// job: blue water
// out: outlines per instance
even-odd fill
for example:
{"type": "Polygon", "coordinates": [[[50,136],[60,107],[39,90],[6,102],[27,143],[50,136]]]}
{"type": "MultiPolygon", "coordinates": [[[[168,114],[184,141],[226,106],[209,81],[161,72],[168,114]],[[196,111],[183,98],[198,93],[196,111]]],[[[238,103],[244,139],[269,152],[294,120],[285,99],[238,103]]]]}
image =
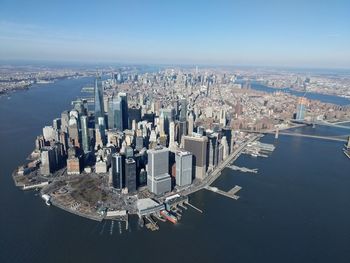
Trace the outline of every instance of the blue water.
{"type": "Polygon", "coordinates": [[[330,103],[340,105],[350,105],[350,101],[349,99],[338,96],[321,94],[317,93],[303,92],[296,91],[289,88],[278,89],[265,86],[265,85],[254,82],[251,82],[251,87],[256,90],[272,93],[277,91],[286,92],[296,96],[301,97],[305,96],[306,98],[314,100],[318,100],[325,103],[330,103]]]}
{"type": "MultiPolygon", "coordinates": [[[[241,173],[226,169],[215,183],[220,189],[228,190],[237,184],[244,187],[238,194],[241,198],[237,201],[203,190],[191,196],[190,202],[204,210],[203,215],[190,208],[185,212],[179,224],[175,226],[169,223],[160,223],[160,231],[153,232],[138,227],[136,218],[132,218],[130,230],[119,233],[118,223],[114,223],[114,232],[110,235],[111,221],[99,223],[76,216],[54,207],[47,207],[39,196],[35,196],[35,192],[23,192],[15,187],[10,174],[15,167],[23,162],[34,146],[34,137],[42,132],[42,127],[48,124],[64,110],[70,107],[70,101],[80,95],[80,88],[94,80],[88,78],[77,80],[64,80],[53,84],[41,85],[25,92],[12,93],[10,101],[4,97],[0,98],[0,257],[0,262],[187,262],[264,262],[271,263],[350,262],[350,190],[350,160],[342,152],[343,143],[312,139],[282,136],[277,141],[271,136],[264,137],[262,141],[276,144],[276,150],[270,157],[261,159],[243,155],[236,161],[236,165],[260,169],[258,174],[241,173]]],[[[313,132],[327,133],[327,128],[317,127],[313,132]]],[[[329,127],[331,134],[344,132],[329,127]]],[[[300,132],[310,132],[311,127],[305,127],[300,132]]]]}

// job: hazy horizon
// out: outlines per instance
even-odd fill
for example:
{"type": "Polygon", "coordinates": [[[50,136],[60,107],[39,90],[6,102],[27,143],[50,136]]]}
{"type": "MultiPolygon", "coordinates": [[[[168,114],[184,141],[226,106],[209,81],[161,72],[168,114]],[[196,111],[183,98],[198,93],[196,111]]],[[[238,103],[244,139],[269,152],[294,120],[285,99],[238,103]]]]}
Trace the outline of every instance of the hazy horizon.
{"type": "Polygon", "coordinates": [[[73,1],[13,1],[3,0],[0,12],[0,60],[5,61],[49,61],[67,63],[106,63],[202,65],[272,67],[350,69],[350,20],[347,13],[350,8],[350,3],[346,1],[283,1],[217,1],[213,2],[191,1],[164,2],[160,1],[103,1],[97,2],[73,1]]]}

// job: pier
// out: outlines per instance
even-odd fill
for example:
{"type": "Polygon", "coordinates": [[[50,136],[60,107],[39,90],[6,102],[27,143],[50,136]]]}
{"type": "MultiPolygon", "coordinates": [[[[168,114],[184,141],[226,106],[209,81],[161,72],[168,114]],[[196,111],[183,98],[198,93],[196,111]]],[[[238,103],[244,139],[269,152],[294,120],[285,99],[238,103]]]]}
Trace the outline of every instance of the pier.
{"type": "Polygon", "coordinates": [[[229,165],[231,166],[226,166],[229,168],[236,171],[247,172],[253,173],[257,173],[258,171],[258,169],[256,168],[252,169],[244,167],[234,166],[236,165],[229,165]]]}
{"type": "Polygon", "coordinates": [[[208,186],[204,188],[215,193],[217,193],[227,197],[231,198],[235,200],[238,200],[239,198],[240,197],[236,195],[237,192],[243,188],[237,185],[227,192],[224,191],[217,188],[218,187],[214,187],[208,186]]]}

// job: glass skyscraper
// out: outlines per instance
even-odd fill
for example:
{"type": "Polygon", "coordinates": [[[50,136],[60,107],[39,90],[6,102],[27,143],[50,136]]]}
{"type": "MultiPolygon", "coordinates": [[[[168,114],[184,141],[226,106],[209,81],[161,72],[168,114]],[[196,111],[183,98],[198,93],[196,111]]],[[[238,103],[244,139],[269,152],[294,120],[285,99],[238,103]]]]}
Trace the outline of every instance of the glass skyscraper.
{"type": "Polygon", "coordinates": [[[104,112],[103,95],[103,91],[102,82],[100,77],[97,77],[95,81],[94,96],[94,105],[95,123],[96,127],[98,124],[98,119],[99,117],[103,117],[104,119],[104,112]]]}

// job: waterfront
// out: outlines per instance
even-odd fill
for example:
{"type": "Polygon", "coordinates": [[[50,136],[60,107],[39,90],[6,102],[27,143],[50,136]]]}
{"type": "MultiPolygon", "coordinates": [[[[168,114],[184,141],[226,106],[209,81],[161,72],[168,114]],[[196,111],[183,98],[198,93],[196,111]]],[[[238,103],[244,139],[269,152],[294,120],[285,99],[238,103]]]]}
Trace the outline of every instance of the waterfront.
{"type": "Polygon", "coordinates": [[[306,98],[314,100],[318,100],[327,103],[331,103],[341,105],[350,105],[350,101],[348,98],[344,98],[339,96],[322,94],[320,93],[306,92],[302,92],[298,91],[288,88],[280,89],[282,88],[273,88],[256,82],[252,82],[251,85],[252,89],[270,93],[279,91],[282,92],[286,92],[296,96],[301,97],[305,96],[306,98]]]}
{"type": "MultiPolygon", "coordinates": [[[[118,223],[114,224],[113,235],[110,234],[111,222],[98,223],[76,216],[54,207],[47,207],[39,196],[35,196],[35,192],[23,192],[14,186],[10,174],[15,167],[23,162],[25,158],[32,150],[35,136],[41,133],[42,127],[70,106],[70,101],[78,96],[82,86],[92,81],[90,79],[66,80],[13,94],[10,100],[0,97],[0,143],[1,147],[0,194],[1,213],[0,222],[0,262],[95,262],[99,261],[114,262],[152,262],[179,262],[233,262],[349,262],[350,254],[347,248],[350,238],[350,229],[348,225],[350,218],[350,192],[349,161],[341,151],[342,143],[282,136],[276,141],[270,136],[266,136],[262,141],[276,144],[276,151],[268,158],[254,158],[245,155],[240,157],[234,164],[241,166],[260,169],[257,175],[237,172],[226,169],[214,185],[225,191],[237,184],[243,187],[239,194],[241,198],[237,201],[203,190],[191,196],[190,201],[204,211],[203,215],[190,208],[185,211],[179,224],[160,223],[160,231],[152,232],[137,227],[137,221],[133,218],[128,233],[123,229],[119,235],[118,223]],[[147,244],[157,244],[158,253],[150,254],[147,244]],[[22,147],[14,147],[14,141],[22,147]]],[[[307,127],[297,131],[326,134],[330,131],[336,135],[345,132],[329,127],[321,127],[314,129],[307,127]]]]}

